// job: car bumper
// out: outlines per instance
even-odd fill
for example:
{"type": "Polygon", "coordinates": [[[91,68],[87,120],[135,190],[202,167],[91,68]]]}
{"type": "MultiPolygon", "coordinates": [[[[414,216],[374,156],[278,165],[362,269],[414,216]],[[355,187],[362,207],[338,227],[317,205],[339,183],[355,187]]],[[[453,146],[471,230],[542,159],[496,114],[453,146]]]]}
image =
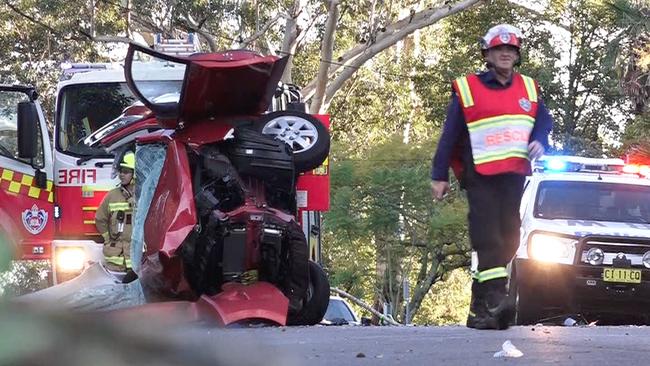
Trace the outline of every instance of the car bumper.
{"type": "Polygon", "coordinates": [[[645,314],[650,312],[650,270],[642,269],[641,284],[632,284],[605,282],[602,275],[604,266],[579,265],[572,265],[548,263],[528,259],[516,258],[515,262],[517,282],[520,287],[525,286],[528,291],[537,295],[542,306],[545,310],[554,309],[579,313],[645,314]]]}

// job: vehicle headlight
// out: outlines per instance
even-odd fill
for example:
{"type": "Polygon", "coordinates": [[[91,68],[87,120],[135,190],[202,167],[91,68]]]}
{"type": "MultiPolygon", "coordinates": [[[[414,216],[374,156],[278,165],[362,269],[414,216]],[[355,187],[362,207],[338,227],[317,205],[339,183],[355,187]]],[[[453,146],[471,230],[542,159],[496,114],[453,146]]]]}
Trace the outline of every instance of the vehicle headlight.
{"type": "Polygon", "coordinates": [[[575,252],[576,239],[544,234],[533,234],[529,243],[528,251],[531,258],[542,261],[553,262],[571,263],[575,252]]]}
{"type": "Polygon", "coordinates": [[[603,263],[604,257],[604,253],[602,249],[598,248],[591,248],[587,251],[586,258],[587,262],[592,265],[600,265],[603,263]]]}
{"type": "Polygon", "coordinates": [[[642,258],[642,262],[645,268],[650,268],[650,251],[649,251],[645,253],[642,258]]]}
{"type": "Polygon", "coordinates": [[[63,247],[57,248],[56,255],[56,262],[57,270],[63,272],[70,272],[81,271],[84,267],[87,260],[86,254],[83,248],[77,247],[63,247]]]}

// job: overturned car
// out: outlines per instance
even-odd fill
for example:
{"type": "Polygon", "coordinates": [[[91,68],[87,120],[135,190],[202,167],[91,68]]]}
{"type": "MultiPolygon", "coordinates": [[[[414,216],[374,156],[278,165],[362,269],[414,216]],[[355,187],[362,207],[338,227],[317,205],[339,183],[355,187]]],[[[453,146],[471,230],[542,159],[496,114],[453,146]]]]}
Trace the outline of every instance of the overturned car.
{"type": "Polygon", "coordinates": [[[225,325],[248,320],[257,320],[280,324],[310,325],[320,322],[328,306],[329,284],[325,273],[317,263],[310,261],[306,239],[296,219],[296,181],[299,174],[320,166],[329,154],[329,134],[324,121],[306,113],[299,100],[290,98],[282,104],[291,110],[275,111],[270,107],[278,92],[278,84],[286,63],[284,59],[241,50],[208,54],[195,54],[185,58],[170,56],[133,44],[129,48],[125,65],[126,83],[140,102],[126,110],[124,115],[87,139],[88,144],[101,146],[116,153],[116,162],[127,151],[136,150],[136,208],[131,249],[132,263],[148,300],[187,300],[213,312],[220,324],[225,325]],[[161,95],[138,82],[144,77],[134,65],[134,60],[155,58],[185,69],[185,77],[178,91],[161,95]]]}

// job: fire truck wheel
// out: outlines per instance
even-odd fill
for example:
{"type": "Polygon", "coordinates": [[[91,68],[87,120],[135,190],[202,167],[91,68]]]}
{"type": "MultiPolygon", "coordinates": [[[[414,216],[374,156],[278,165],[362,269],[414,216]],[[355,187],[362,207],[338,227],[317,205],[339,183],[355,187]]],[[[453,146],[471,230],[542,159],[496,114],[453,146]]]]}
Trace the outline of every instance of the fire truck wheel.
{"type": "Polygon", "coordinates": [[[310,282],[308,288],[303,308],[295,315],[289,317],[287,323],[290,325],[314,325],[319,323],[323,318],[327,310],[329,303],[329,297],[330,287],[328,279],[323,269],[316,262],[309,261],[310,282]]]}
{"type": "Polygon", "coordinates": [[[295,165],[297,172],[305,172],[316,168],[322,164],[329,153],[330,143],[330,136],[328,131],[321,121],[311,115],[296,111],[277,111],[262,116],[260,120],[255,123],[255,129],[264,134],[272,136],[286,143],[293,149],[295,165]]]}

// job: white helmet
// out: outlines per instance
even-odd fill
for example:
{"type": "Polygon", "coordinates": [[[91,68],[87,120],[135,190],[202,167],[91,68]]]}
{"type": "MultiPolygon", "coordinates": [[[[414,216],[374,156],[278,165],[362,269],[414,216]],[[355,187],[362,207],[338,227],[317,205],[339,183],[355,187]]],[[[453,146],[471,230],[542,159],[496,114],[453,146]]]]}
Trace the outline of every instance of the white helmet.
{"type": "Polygon", "coordinates": [[[489,29],[485,36],[481,40],[481,46],[482,50],[486,50],[490,48],[502,45],[510,45],[520,49],[522,34],[518,28],[508,24],[499,24],[489,29]]]}

